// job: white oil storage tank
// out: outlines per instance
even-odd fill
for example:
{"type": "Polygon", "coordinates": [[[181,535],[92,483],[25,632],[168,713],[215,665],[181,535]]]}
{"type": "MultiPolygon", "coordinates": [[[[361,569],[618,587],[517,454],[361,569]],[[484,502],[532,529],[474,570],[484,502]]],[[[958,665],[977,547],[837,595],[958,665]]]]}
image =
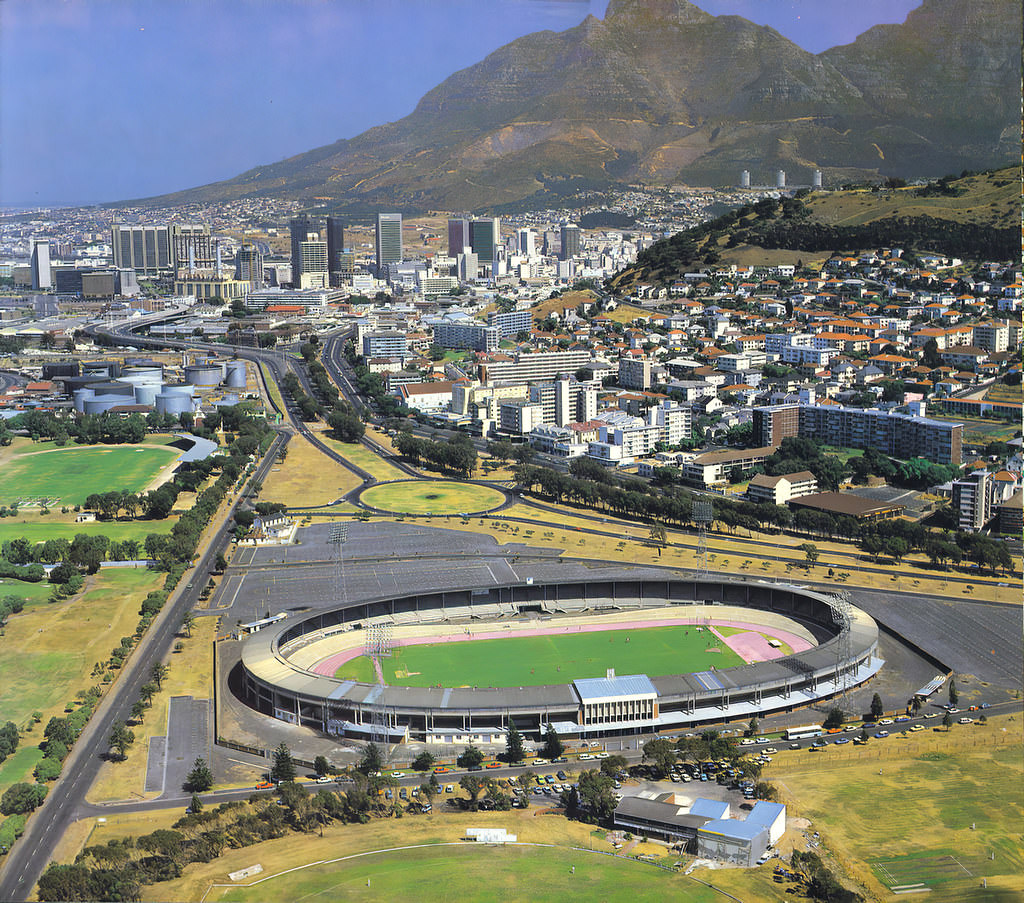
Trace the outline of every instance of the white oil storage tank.
{"type": "Polygon", "coordinates": [[[213,363],[209,364],[197,364],[187,365],[184,369],[185,382],[193,386],[212,387],[219,385],[223,378],[223,370],[220,364],[213,363]]]}
{"type": "Polygon", "coordinates": [[[246,363],[244,360],[232,360],[227,362],[226,369],[225,385],[230,388],[239,388],[243,389],[247,386],[246,363]]]}

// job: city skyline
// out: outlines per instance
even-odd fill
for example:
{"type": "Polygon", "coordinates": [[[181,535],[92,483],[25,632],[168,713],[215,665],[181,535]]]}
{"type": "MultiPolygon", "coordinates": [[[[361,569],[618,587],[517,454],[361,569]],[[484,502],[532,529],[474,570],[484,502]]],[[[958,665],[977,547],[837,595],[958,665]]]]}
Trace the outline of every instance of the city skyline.
{"type": "MultiPolygon", "coordinates": [[[[310,3],[293,0],[272,4],[228,0],[218,4],[164,3],[121,4],[100,0],[63,2],[8,0],[0,8],[0,202],[5,206],[72,205],[129,200],[203,185],[321,146],[407,115],[428,89],[516,38],[540,30],[563,31],[580,23],[588,13],[603,18],[608,0],[503,0],[501,4],[441,3],[394,0],[369,7],[349,1],[310,3]],[[361,90],[363,72],[374,71],[373,93],[361,90]]],[[[805,0],[703,0],[696,5],[714,15],[738,15],[774,28],[812,53],[850,41],[876,23],[902,21],[919,0],[868,0],[854,9],[805,0]]]]}

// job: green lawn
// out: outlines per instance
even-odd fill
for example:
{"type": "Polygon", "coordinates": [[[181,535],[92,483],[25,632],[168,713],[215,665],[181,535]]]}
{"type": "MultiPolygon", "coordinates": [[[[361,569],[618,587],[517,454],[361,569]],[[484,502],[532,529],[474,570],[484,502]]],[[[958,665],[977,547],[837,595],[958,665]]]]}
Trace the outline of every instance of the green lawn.
{"type": "MultiPolygon", "coordinates": [[[[744,664],[741,658],[708,633],[691,626],[675,626],[438,643],[398,648],[382,664],[386,681],[392,685],[421,686],[460,686],[472,683],[478,686],[520,686],[565,683],[578,678],[603,677],[611,667],[620,675],[643,673],[654,676],[732,667],[744,664]],[[708,640],[716,644],[713,652],[707,648],[708,640]]],[[[337,678],[373,681],[373,669],[366,657],[362,656],[343,665],[336,673],[337,678]]]]}
{"type": "Polygon", "coordinates": [[[52,586],[49,582],[45,580],[35,583],[17,580],[10,578],[0,578],[0,597],[14,595],[23,599],[27,608],[44,603],[48,600],[52,586]]]}
{"type": "Polygon", "coordinates": [[[31,513],[27,518],[0,518],[0,543],[22,537],[37,543],[50,539],[72,539],[79,533],[90,535],[103,534],[113,541],[132,539],[142,542],[149,533],[169,533],[178,518],[175,516],[160,520],[150,520],[74,523],[52,519],[52,516],[35,516],[31,513]]]}
{"type": "Polygon", "coordinates": [[[446,481],[404,481],[372,487],[361,494],[360,499],[364,504],[387,511],[418,515],[429,514],[441,515],[490,510],[502,504],[505,496],[497,490],[470,484],[446,481]]]}
{"type": "Polygon", "coordinates": [[[512,900],[528,900],[532,903],[564,903],[568,901],[628,901],[632,903],[661,903],[668,899],[685,903],[709,903],[727,898],[687,877],[632,860],[564,848],[523,846],[491,847],[468,843],[461,845],[427,847],[365,855],[287,873],[247,888],[213,888],[207,900],[276,902],[281,901],[331,901],[357,899],[361,901],[421,901],[425,903],[512,900]]]}
{"type": "Polygon", "coordinates": [[[71,447],[41,450],[37,447],[27,446],[4,463],[0,504],[8,505],[45,498],[51,506],[81,504],[89,494],[114,490],[141,491],[156,477],[162,467],[173,461],[180,452],[164,446],[143,444],[138,446],[71,447]]]}
{"type": "Polygon", "coordinates": [[[317,438],[332,448],[348,461],[373,475],[377,480],[389,480],[400,479],[404,476],[403,472],[377,455],[361,444],[340,442],[324,434],[319,434],[317,438]]]}

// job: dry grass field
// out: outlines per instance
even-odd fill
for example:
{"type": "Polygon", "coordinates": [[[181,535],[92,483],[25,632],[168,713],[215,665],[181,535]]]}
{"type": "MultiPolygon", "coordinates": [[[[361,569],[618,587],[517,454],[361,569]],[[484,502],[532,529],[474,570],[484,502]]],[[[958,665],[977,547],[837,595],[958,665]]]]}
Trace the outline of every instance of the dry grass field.
{"type": "Polygon", "coordinates": [[[850,875],[879,899],[889,899],[888,886],[922,882],[930,886],[929,901],[1020,900],[1024,894],[1024,856],[1022,850],[1024,815],[1024,757],[1020,719],[1001,715],[985,724],[955,725],[947,732],[942,728],[870,741],[867,746],[839,750],[833,747],[811,755],[806,749],[778,755],[764,775],[779,787],[792,815],[810,818],[813,830],[820,832],[825,850],[850,875]],[[946,855],[952,854],[962,866],[950,868],[946,855]],[[982,878],[987,880],[989,890],[982,892],[982,878]]]}
{"type": "Polygon", "coordinates": [[[290,507],[310,505],[315,506],[329,504],[361,484],[359,478],[348,469],[332,461],[301,437],[296,436],[288,444],[285,460],[274,465],[264,482],[260,497],[261,501],[282,503],[290,507]]]}

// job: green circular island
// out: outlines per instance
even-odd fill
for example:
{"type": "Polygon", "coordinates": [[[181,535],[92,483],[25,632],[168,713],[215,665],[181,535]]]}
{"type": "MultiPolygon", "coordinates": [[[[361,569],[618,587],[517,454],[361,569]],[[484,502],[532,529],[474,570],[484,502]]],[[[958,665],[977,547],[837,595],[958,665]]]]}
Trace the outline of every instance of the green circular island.
{"type": "Polygon", "coordinates": [[[505,495],[501,490],[477,484],[452,481],[431,481],[409,480],[391,482],[372,486],[361,493],[360,501],[363,505],[381,511],[411,515],[448,515],[491,511],[505,503],[505,495]]]}

